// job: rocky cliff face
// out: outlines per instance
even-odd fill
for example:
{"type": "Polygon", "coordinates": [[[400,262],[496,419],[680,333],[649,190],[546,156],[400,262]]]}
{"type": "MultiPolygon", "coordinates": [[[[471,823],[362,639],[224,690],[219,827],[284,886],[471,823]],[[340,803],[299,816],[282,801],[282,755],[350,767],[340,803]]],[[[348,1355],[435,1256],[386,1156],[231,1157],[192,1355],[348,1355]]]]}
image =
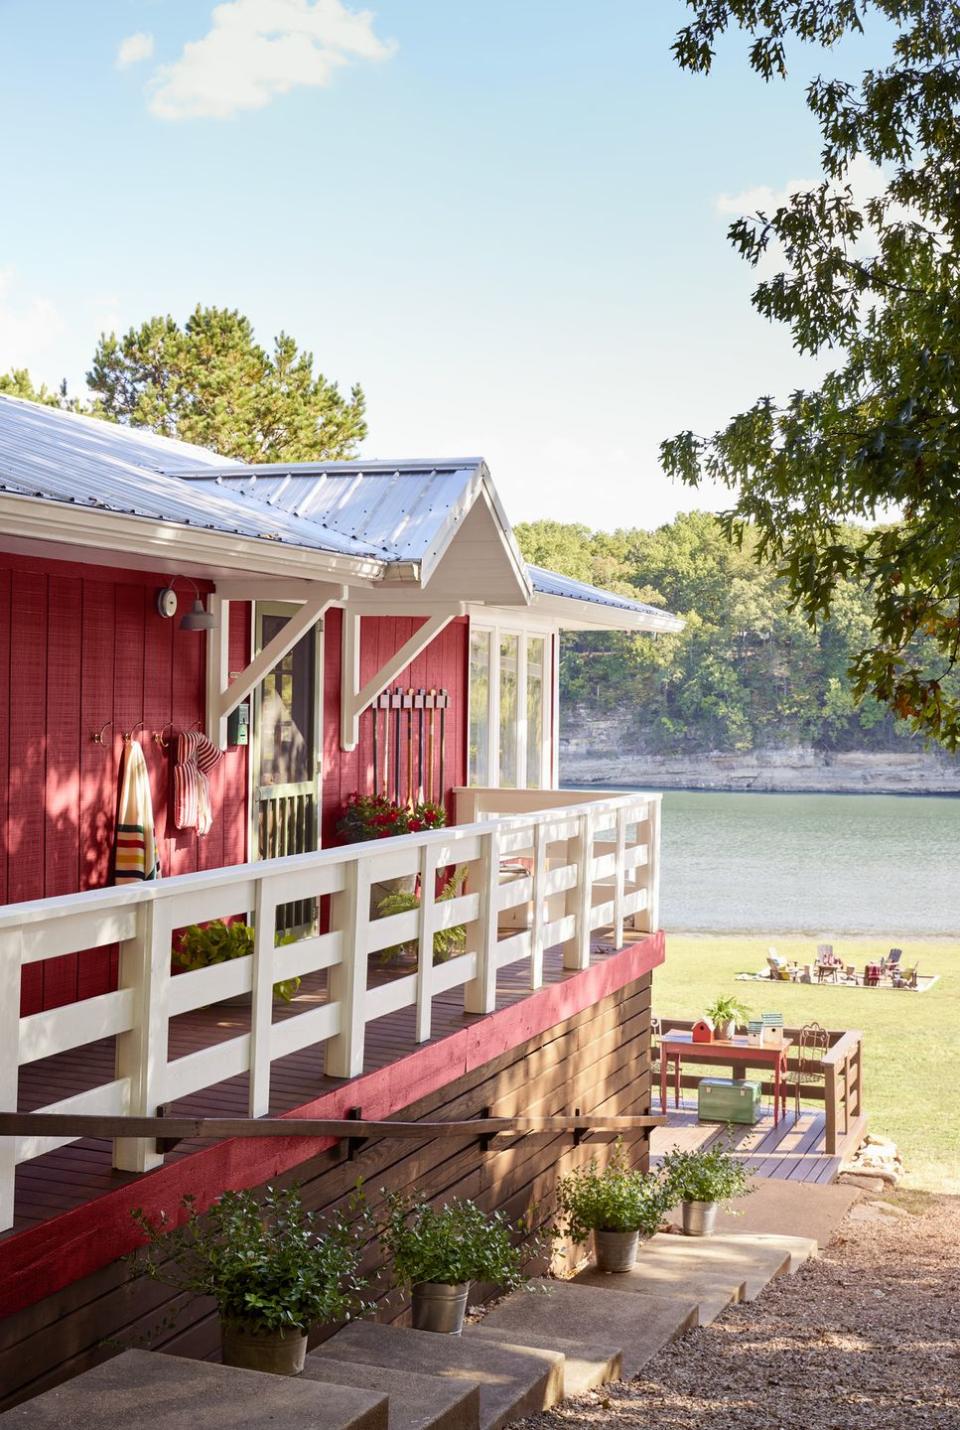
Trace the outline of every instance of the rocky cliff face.
{"type": "Polygon", "coordinates": [[[586,717],[574,711],[561,730],[560,775],[564,784],[595,784],[611,787],[648,784],[670,788],[710,790],[911,793],[960,793],[960,760],[943,752],[906,748],[902,751],[826,753],[803,747],[766,749],[739,754],[720,752],[697,755],[650,754],[638,748],[628,715],[614,714],[586,717]]]}

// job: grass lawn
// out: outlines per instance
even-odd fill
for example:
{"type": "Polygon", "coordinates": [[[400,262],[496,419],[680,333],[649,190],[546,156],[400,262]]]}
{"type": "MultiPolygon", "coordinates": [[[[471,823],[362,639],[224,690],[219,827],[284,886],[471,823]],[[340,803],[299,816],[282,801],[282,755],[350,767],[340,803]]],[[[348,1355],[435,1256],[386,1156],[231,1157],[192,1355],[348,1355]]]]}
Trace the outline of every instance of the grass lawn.
{"type": "MultiPolygon", "coordinates": [[[[904,945],[904,963],[919,961],[920,973],[940,973],[940,980],[924,994],[828,985],[737,983],[735,973],[761,969],[771,940],[732,936],[667,934],[667,963],[654,974],[654,1011],[661,1017],[695,1018],[718,993],[736,993],[752,1012],[782,1011],[789,1027],[816,1020],[829,1029],[858,1028],[864,1035],[864,1106],[871,1131],[894,1139],[906,1166],[905,1186],[960,1194],[960,944],[944,941],[910,941],[904,945]]],[[[860,967],[880,952],[877,940],[846,939],[834,944],[837,954],[860,967]]],[[[778,937],[772,941],[781,955],[809,962],[816,952],[810,939],[778,937]]]]}

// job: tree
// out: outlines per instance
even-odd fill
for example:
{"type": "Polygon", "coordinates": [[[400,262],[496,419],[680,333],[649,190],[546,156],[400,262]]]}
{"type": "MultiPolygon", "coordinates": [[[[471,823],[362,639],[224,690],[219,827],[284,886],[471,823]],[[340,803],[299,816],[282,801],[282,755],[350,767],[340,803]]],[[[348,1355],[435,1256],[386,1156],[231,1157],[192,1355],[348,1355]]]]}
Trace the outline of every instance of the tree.
{"type": "Polygon", "coordinates": [[[65,380],[55,392],[42,383],[38,388],[34,383],[27,368],[13,368],[6,374],[0,375],[0,393],[29,400],[45,405],[72,410],[78,410],[77,401],[68,398],[65,380]]]}
{"type": "Polygon", "coordinates": [[[794,193],[777,211],[740,218],[728,230],[733,245],[752,266],[771,250],[783,253],[783,271],[757,285],[752,300],[760,314],[788,325],[796,348],[809,355],[835,349],[841,358],[816,389],[794,392],[781,406],[765,396],[714,434],[681,433],[661,446],[665,470],[692,486],[707,475],[735,491],[734,504],[722,519],[727,537],[739,542],[753,526],[758,560],[772,559],[787,582],[791,598],[812,624],[829,617],[839,585],[852,579],[870,594],[869,630],[849,663],[857,699],[870,693],[913,727],[954,750],[960,745],[960,691],[948,677],[960,658],[960,14],[960,7],[937,0],[686,0],[694,19],[675,39],[675,56],[683,69],[708,74],[720,35],[737,27],[750,37],[749,65],[766,80],[787,74],[787,44],[803,41],[829,47],[873,18],[897,29],[889,64],[866,71],[858,82],[818,77],[809,84],[806,102],[822,133],[823,181],[810,191],[794,193]],[[860,199],[849,184],[850,165],[859,156],[880,167],[880,194],[860,199]]]}
{"type": "Polygon", "coordinates": [[[272,354],[255,342],[251,322],[235,310],[196,307],[182,329],[172,317],[153,317],[120,338],[115,334],[102,336],[86,381],[97,396],[94,410],[101,416],[211,448],[228,457],[255,462],[330,460],[352,456],[358,442],[366,435],[365,398],[357,385],[346,400],[335,385],[313,371],[313,357],[284,332],[275,339],[272,354]]]}

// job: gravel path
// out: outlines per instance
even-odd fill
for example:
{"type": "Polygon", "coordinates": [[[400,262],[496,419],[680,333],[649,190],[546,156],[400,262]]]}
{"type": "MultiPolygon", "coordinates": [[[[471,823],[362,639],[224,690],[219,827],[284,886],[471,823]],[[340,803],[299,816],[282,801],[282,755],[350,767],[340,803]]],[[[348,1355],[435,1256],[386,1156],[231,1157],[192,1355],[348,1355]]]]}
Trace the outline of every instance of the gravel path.
{"type": "Polygon", "coordinates": [[[893,1202],[870,1200],[854,1206],[832,1246],[795,1276],[779,1278],[754,1302],[730,1308],[712,1326],[696,1331],[661,1352],[635,1381],[611,1386],[519,1424],[539,1430],[569,1430],[600,1425],[635,1430],[847,1430],[960,1430],[960,1198],[901,1193],[893,1202]]]}

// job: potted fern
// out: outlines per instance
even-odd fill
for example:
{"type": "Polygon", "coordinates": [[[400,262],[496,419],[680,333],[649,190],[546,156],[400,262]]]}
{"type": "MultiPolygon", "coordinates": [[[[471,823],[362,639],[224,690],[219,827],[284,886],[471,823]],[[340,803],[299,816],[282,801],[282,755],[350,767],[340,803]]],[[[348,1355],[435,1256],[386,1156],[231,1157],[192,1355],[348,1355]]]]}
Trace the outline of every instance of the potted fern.
{"type": "Polygon", "coordinates": [[[579,1244],[585,1242],[593,1235],[597,1270],[609,1273],[628,1272],[636,1261],[641,1237],[646,1238],[657,1232],[669,1202],[663,1179],[659,1174],[632,1169],[622,1142],[618,1141],[606,1169],[600,1170],[595,1157],[560,1180],[557,1191],[561,1233],[579,1244]]]}
{"type": "Polygon", "coordinates": [[[736,1025],[745,1023],[749,1017],[749,1008],[740,1000],[734,996],[719,995],[704,1011],[706,1017],[712,1022],[717,1039],[721,1041],[729,1041],[733,1036],[736,1025]]]}
{"type": "Polygon", "coordinates": [[[305,1210],[298,1190],[268,1187],[261,1203],[252,1191],[227,1192],[203,1215],[197,1212],[192,1196],[182,1198],[187,1220],[172,1228],[164,1213],[153,1223],[140,1208],[131,1214],[147,1239],[132,1261],[137,1272],[192,1295],[213,1297],[220,1315],[223,1363],[276,1374],[295,1375],[302,1372],[310,1326],[339,1323],[369,1308],[360,1296],[366,1283],[357,1275],[369,1219],[359,1190],[344,1213],[326,1217],[322,1224],[314,1213],[305,1210]]]}
{"type": "Polygon", "coordinates": [[[723,1147],[704,1150],[683,1151],[676,1147],[663,1158],[662,1170],[671,1205],[681,1202],[684,1234],[692,1236],[708,1236],[714,1233],[719,1204],[750,1193],[745,1167],[733,1159],[723,1147]]]}
{"type": "Polygon", "coordinates": [[[472,1281],[490,1283],[511,1291],[523,1283],[521,1249],[512,1242],[511,1234],[524,1228],[511,1226],[500,1211],[487,1215],[470,1200],[456,1200],[437,1208],[397,1193],[387,1194],[387,1220],[380,1239],[382,1248],[391,1258],[396,1284],[412,1291],[412,1318],[414,1329],[460,1335],[472,1281]]]}

